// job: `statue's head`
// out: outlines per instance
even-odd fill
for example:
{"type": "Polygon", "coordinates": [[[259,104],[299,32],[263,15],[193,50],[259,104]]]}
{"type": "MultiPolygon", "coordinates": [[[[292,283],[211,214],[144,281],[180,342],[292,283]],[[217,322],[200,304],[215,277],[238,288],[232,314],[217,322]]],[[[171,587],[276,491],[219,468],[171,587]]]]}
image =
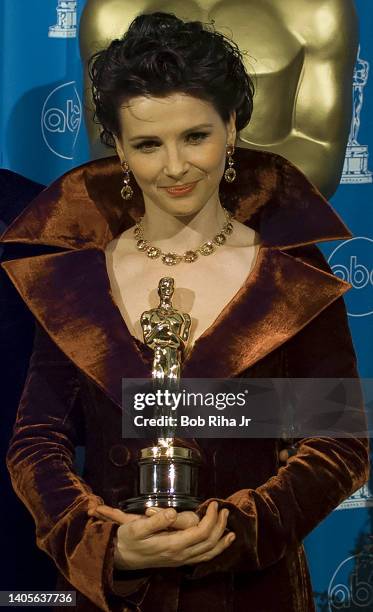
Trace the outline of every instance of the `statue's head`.
{"type": "Polygon", "coordinates": [[[159,282],[158,289],[158,293],[161,299],[166,298],[171,298],[173,294],[174,290],[174,279],[171,277],[163,277],[159,282]]]}
{"type": "Polygon", "coordinates": [[[218,187],[224,171],[228,145],[235,145],[236,132],[248,124],[252,112],[253,84],[245,69],[240,52],[236,44],[210,26],[205,26],[199,21],[185,22],[170,13],[156,13],[136,16],[125,34],[119,39],[113,40],[107,48],[94,54],[89,61],[89,72],[91,79],[96,122],[101,125],[101,142],[116,148],[120,160],[127,163],[144,195],[161,208],[177,215],[190,215],[198,211],[212,196],[218,187]],[[165,191],[170,186],[194,183],[200,183],[191,197],[173,198],[165,191]]]}

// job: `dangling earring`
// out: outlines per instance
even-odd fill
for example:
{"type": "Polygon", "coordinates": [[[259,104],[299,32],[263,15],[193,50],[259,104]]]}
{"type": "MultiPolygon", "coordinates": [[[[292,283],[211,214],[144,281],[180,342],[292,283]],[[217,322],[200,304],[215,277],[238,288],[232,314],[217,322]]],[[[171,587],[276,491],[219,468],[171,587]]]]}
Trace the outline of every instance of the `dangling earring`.
{"type": "Polygon", "coordinates": [[[236,172],[234,168],[233,169],[234,161],[232,156],[234,153],[235,149],[233,145],[231,145],[227,147],[228,164],[228,168],[225,171],[224,176],[226,181],[230,183],[232,183],[236,178],[236,172]]]}
{"type": "Polygon", "coordinates": [[[123,186],[121,190],[121,196],[124,200],[128,200],[132,198],[133,194],[133,190],[129,183],[130,181],[129,167],[126,161],[121,162],[121,166],[124,172],[123,182],[123,186]]]}

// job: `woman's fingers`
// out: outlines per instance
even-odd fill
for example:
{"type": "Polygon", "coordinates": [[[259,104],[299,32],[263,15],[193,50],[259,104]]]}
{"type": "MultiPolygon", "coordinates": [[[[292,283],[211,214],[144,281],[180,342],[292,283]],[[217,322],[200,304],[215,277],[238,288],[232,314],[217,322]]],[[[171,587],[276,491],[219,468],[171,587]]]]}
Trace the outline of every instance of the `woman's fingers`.
{"type": "Polygon", "coordinates": [[[285,449],[284,449],[280,451],[279,456],[279,460],[283,463],[287,463],[288,457],[289,459],[289,454],[287,450],[285,449]]]}
{"type": "MultiPolygon", "coordinates": [[[[179,534],[170,534],[171,537],[178,535],[179,537],[177,541],[185,549],[193,545],[204,541],[210,537],[211,533],[218,521],[218,506],[217,502],[211,502],[208,507],[204,517],[200,521],[198,524],[186,530],[179,534]]],[[[173,544],[172,540],[170,543],[173,544]]]]}
{"type": "MultiPolygon", "coordinates": [[[[135,569],[147,567],[175,567],[187,564],[198,563],[197,559],[207,560],[214,557],[231,544],[223,535],[227,521],[227,510],[222,510],[219,514],[217,502],[212,502],[208,507],[205,515],[198,524],[183,530],[171,529],[177,518],[177,512],[172,509],[160,509],[153,512],[148,512],[143,521],[136,520],[127,524],[120,525],[117,534],[117,563],[126,569],[135,569]]],[[[188,519],[185,515],[183,520],[188,519]]]]}
{"type": "Polygon", "coordinates": [[[199,523],[199,524],[182,531],[177,531],[173,530],[167,534],[167,538],[162,537],[162,534],[155,534],[152,540],[152,545],[157,549],[162,550],[166,546],[168,551],[172,553],[178,554],[182,551],[193,545],[204,542],[209,539],[214,528],[218,520],[217,509],[218,506],[216,502],[209,503],[209,505],[205,515],[199,523]]]}
{"type": "Polygon", "coordinates": [[[175,522],[172,526],[172,528],[177,529],[184,530],[195,526],[199,524],[200,520],[199,516],[195,512],[191,511],[184,511],[179,513],[177,518],[175,522]]]}
{"type": "Polygon", "coordinates": [[[291,457],[297,454],[298,449],[296,445],[294,444],[282,449],[279,453],[279,461],[286,464],[291,457]]]}
{"type": "Polygon", "coordinates": [[[223,552],[227,548],[232,544],[236,537],[234,532],[230,532],[220,539],[214,548],[204,553],[198,554],[190,557],[185,561],[185,565],[192,565],[206,561],[208,561],[212,559],[223,552]]]}
{"type": "Polygon", "coordinates": [[[205,516],[205,527],[199,534],[198,529],[199,525],[181,532],[163,533],[157,534],[148,540],[148,550],[150,554],[158,556],[158,564],[166,566],[178,566],[188,564],[203,556],[204,559],[212,558],[220,552],[230,545],[230,541],[226,540],[223,535],[226,527],[228,511],[223,509],[216,519],[216,507],[210,505],[205,516]],[[190,545],[186,546],[185,541],[188,541],[190,545]]]}
{"type": "MultiPolygon", "coordinates": [[[[195,512],[191,511],[182,511],[177,514],[177,517],[170,527],[170,529],[181,530],[187,529],[196,525],[200,522],[200,518],[195,512]]],[[[151,507],[146,510],[145,515],[149,517],[160,511],[165,510],[158,507],[151,507]]]]}
{"type": "MultiPolygon", "coordinates": [[[[156,507],[148,508],[145,513],[145,515],[132,514],[123,512],[117,508],[115,508],[105,505],[94,506],[96,507],[91,506],[88,510],[88,515],[107,521],[113,521],[122,524],[126,524],[135,520],[149,518],[158,512],[164,512],[165,509],[156,507]]],[[[191,511],[185,511],[177,514],[176,520],[169,526],[170,529],[183,530],[194,526],[198,524],[200,519],[197,514],[191,511]]]]}
{"type": "Polygon", "coordinates": [[[129,527],[129,531],[132,537],[136,539],[143,540],[161,531],[168,529],[175,521],[177,517],[177,512],[173,509],[162,510],[155,513],[149,517],[143,517],[147,520],[139,521],[134,521],[129,527]]]}
{"type": "Polygon", "coordinates": [[[152,551],[162,551],[166,547],[170,550],[181,550],[193,544],[204,540],[209,534],[217,520],[217,506],[216,502],[212,502],[209,506],[205,515],[199,524],[183,530],[172,530],[177,518],[177,512],[173,509],[162,509],[158,511],[144,521],[135,521],[127,527],[131,538],[139,541],[143,541],[151,537],[151,547],[152,551]],[[166,535],[160,532],[167,530],[167,529],[172,528],[166,535]]]}
{"type": "Polygon", "coordinates": [[[206,539],[190,546],[184,549],[183,554],[187,564],[187,559],[195,556],[204,554],[214,550],[219,542],[222,544],[223,537],[225,532],[229,513],[228,509],[222,509],[219,514],[217,522],[206,539]]]}
{"type": "Polygon", "coordinates": [[[119,518],[119,522],[122,522],[122,515],[123,513],[119,510],[105,505],[96,506],[94,509],[88,509],[88,516],[95,516],[95,517],[113,521],[117,521],[119,518]]]}
{"type": "Polygon", "coordinates": [[[143,518],[145,518],[141,515],[126,513],[116,508],[111,507],[106,505],[99,505],[94,508],[88,509],[88,515],[93,516],[100,519],[108,521],[112,521],[116,522],[120,524],[126,524],[133,521],[143,518]]]}

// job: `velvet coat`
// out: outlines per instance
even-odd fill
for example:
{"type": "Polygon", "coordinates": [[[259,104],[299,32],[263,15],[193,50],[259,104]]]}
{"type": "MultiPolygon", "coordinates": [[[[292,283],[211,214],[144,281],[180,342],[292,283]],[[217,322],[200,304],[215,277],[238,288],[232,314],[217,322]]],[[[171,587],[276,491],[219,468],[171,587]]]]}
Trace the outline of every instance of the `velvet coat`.
{"type": "MultiPolygon", "coordinates": [[[[188,442],[200,449],[203,459],[199,492],[203,501],[197,510],[201,518],[212,498],[230,510],[228,525],[237,535],[232,545],[215,559],[188,567],[121,571],[113,570],[113,550],[117,524],[87,517],[89,501],[113,505],[137,493],[137,452],[147,441],[121,439],[121,377],[150,377],[152,352],[129,332],[111,295],[104,250],[109,241],[134,223],[143,210],[142,194],[136,185],[133,199],[126,203],[120,198],[121,170],[116,157],[91,162],[70,171],[42,192],[5,232],[1,244],[23,243],[29,249],[28,256],[6,261],[2,265],[37,321],[34,349],[6,461],[15,490],[35,518],[37,545],[53,558],[61,576],[58,586],[77,590],[77,610],[140,610],[144,612],[190,612],[195,609],[218,612],[309,612],[315,609],[302,539],[339,504],[367,481],[369,461],[367,437],[298,439],[297,452],[284,466],[279,463],[281,440],[271,439],[195,439],[188,442]],[[83,477],[74,470],[74,447],[85,444],[86,456],[83,477]]],[[[342,295],[352,286],[333,275],[315,242],[352,237],[350,232],[320,193],[297,168],[279,155],[237,148],[235,155],[238,179],[232,184],[221,183],[221,200],[239,219],[260,233],[261,245],[255,266],[235,296],[193,346],[183,365],[184,377],[357,377],[356,360],[342,295]]]]}
{"type": "MultiPolygon", "coordinates": [[[[17,408],[25,381],[33,344],[34,332],[34,318],[16,290],[5,271],[0,267],[0,344],[2,357],[1,370],[1,404],[3,408],[1,412],[0,445],[0,485],[3,513],[0,509],[0,517],[7,521],[7,529],[2,531],[2,553],[7,562],[2,565],[1,578],[2,588],[10,590],[24,589],[29,590],[43,589],[47,590],[54,587],[56,573],[52,560],[35,547],[34,525],[31,517],[25,507],[15,495],[11,485],[5,462],[5,457],[9,442],[17,408]],[[18,554],[22,545],[22,555],[18,554]]],[[[5,229],[42,190],[45,187],[9,170],[0,169],[0,224],[5,229]]],[[[22,245],[13,245],[11,257],[22,256],[22,245]]],[[[0,245],[0,261],[2,258],[2,249],[0,245]]]]}

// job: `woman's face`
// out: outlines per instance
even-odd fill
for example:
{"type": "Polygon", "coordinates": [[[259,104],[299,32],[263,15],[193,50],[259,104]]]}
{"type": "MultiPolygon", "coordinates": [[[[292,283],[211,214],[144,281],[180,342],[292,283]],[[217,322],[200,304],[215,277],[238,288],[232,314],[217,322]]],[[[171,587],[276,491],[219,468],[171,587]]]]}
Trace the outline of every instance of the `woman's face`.
{"type": "Polygon", "coordinates": [[[176,216],[193,215],[203,208],[213,197],[218,201],[218,187],[224,171],[226,159],[226,146],[234,144],[236,136],[234,112],[226,125],[210,103],[182,93],[176,93],[163,98],[140,96],[133,98],[120,109],[121,138],[114,137],[118,154],[122,162],[126,161],[144,195],[145,204],[149,200],[164,211],[176,216]],[[176,196],[165,189],[169,187],[195,183],[191,191],[176,196]]]}

